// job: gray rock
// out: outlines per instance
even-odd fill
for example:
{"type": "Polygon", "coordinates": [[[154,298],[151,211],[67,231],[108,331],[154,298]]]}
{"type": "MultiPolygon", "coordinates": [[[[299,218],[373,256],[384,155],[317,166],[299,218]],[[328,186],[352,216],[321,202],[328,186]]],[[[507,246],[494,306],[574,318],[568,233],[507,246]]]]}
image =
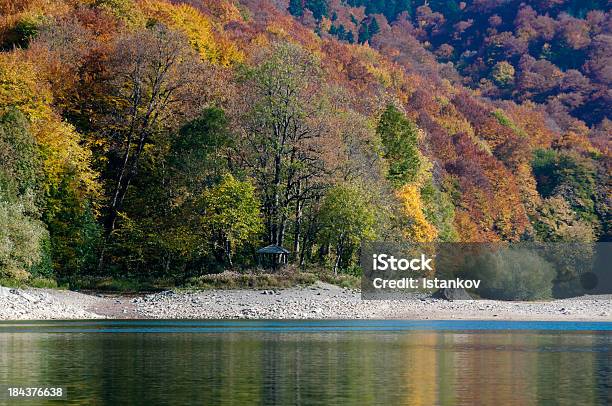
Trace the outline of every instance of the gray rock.
{"type": "Polygon", "coordinates": [[[454,300],[474,300],[465,289],[459,288],[460,289],[443,288],[445,289],[440,289],[432,295],[432,297],[451,301],[454,300]]]}

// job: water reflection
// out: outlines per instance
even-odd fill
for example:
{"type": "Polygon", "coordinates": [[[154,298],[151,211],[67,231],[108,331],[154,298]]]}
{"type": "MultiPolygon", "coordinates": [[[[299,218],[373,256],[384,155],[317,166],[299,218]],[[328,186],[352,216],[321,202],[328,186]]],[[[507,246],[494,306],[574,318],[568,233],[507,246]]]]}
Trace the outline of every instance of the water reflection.
{"type": "Polygon", "coordinates": [[[301,332],[282,333],[250,332],[190,334],[186,333],[125,333],[113,334],[71,333],[0,333],[0,384],[67,386],[70,403],[125,404],[322,404],[403,404],[407,405],[458,404],[607,404],[612,389],[610,347],[612,336],[610,332],[562,332],[530,331],[455,332],[451,331],[359,332],[301,332]]]}

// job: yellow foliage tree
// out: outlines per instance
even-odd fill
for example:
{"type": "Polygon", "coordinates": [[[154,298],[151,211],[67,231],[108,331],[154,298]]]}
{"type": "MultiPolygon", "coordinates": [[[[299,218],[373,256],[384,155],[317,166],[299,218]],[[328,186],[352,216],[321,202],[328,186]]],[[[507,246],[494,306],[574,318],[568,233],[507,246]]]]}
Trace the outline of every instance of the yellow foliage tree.
{"type": "Polygon", "coordinates": [[[240,9],[233,2],[222,0],[201,0],[202,7],[215,17],[220,19],[224,23],[232,21],[239,21],[243,19],[240,9]]]}
{"type": "Polygon", "coordinates": [[[96,175],[90,168],[90,151],[80,146],[80,137],[73,127],[61,119],[51,108],[52,98],[51,92],[45,84],[44,78],[40,77],[34,65],[19,58],[18,52],[0,54],[0,115],[15,108],[22,112],[29,121],[31,130],[43,154],[46,183],[45,186],[48,190],[58,186],[66,173],[71,173],[70,177],[76,183],[72,186],[83,194],[92,195],[97,191],[96,175]]]}
{"type": "Polygon", "coordinates": [[[436,229],[432,224],[428,222],[424,214],[419,187],[415,184],[406,184],[399,189],[396,194],[402,205],[403,213],[408,220],[408,224],[404,232],[405,236],[409,241],[416,242],[432,242],[436,240],[438,233],[436,229]]]}
{"type": "Polygon", "coordinates": [[[19,22],[26,23],[35,25],[66,14],[78,4],[79,0],[0,0],[0,43],[10,40],[11,32],[19,22]]]}
{"type": "Polygon", "coordinates": [[[191,45],[200,55],[203,59],[222,66],[228,66],[234,63],[242,61],[244,57],[234,44],[215,31],[215,27],[209,18],[205,16],[193,7],[185,4],[173,5],[164,1],[154,0],[143,0],[139,4],[143,12],[147,17],[158,20],[173,29],[180,31],[186,35],[191,45]]]}

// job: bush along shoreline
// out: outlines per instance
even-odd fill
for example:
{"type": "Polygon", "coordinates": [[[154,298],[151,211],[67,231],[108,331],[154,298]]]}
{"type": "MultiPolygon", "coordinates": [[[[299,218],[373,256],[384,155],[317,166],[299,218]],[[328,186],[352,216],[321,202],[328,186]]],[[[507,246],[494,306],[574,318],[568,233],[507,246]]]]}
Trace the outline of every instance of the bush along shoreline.
{"type": "Polygon", "coordinates": [[[97,293],[124,293],[129,294],[143,292],[156,292],[176,289],[183,290],[242,289],[249,290],[283,288],[312,285],[319,281],[347,288],[358,289],[361,283],[361,279],[354,275],[345,274],[335,275],[330,271],[315,270],[303,271],[296,270],[291,268],[275,272],[267,270],[256,270],[240,272],[234,271],[225,271],[218,273],[191,277],[184,279],[176,279],[169,277],[153,278],[94,276],[77,277],[58,283],[55,279],[43,278],[17,279],[0,279],[0,286],[23,289],[38,288],[79,291],[97,293]]]}

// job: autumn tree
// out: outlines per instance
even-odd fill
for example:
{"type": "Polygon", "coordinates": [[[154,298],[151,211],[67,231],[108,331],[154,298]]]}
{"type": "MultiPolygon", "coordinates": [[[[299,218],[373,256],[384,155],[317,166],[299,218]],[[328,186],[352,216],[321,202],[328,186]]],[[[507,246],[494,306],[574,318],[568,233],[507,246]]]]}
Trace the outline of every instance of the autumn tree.
{"type": "Polygon", "coordinates": [[[318,89],[320,73],[317,59],[299,46],[288,43],[277,43],[261,55],[260,63],[245,74],[245,92],[249,95],[245,101],[246,113],[242,119],[242,162],[254,178],[261,194],[266,230],[266,242],[282,246],[285,240],[289,221],[293,220],[296,230],[294,240],[300,240],[300,227],[303,206],[321,194],[321,176],[326,172],[320,154],[322,141],[326,134],[323,118],[325,110],[324,101],[318,89]]]}
{"type": "Polygon", "coordinates": [[[138,175],[132,182],[109,247],[108,262],[136,273],[142,270],[150,274],[168,275],[174,272],[199,274],[203,269],[227,263],[227,259],[222,250],[225,246],[219,242],[219,233],[211,234],[210,228],[202,227],[202,195],[218,185],[229,172],[229,158],[231,153],[232,135],[228,127],[228,118],[222,109],[209,107],[176,130],[161,131],[153,135],[141,157],[138,175]]]}
{"type": "MultiPolygon", "coordinates": [[[[44,203],[42,185],[42,165],[41,154],[32,135],[29,131],[27,122],[22,114],[17,111],[12,111],[0,116],[0,264],[0,276],[9,278],[26,279],[35,266],[39,265],[49,253],[45,250],[49,237],[47,229],[40,219],[41,212],[40,207],[44,203]]],[[[49,272],[48,267],[44,272],[49,272]]]]}
{"type": "Polygon", "coordinates": [[[196,85],[198,81],[199,68],[184,37],[157,24],[150,29],[131,34],[119,40],[112,59],[115,69],[110,88],[112,93],[108,95],[107,110],[104,118],[109,147],[108,188],[109,202],[105,224],[108,235],[114,230],[117,217],[122,208],[129,186],[138,172],[139,162],[145,148],[155,134],[172,125],[173,119],[193,103],[198,103],[196,85]]]}
{"type": "MultiPolygon", "coordinates": [[[[82,137],[74,128],[59,117],[52,107],[53,95],[44,79],[43,73],[28,61],[20,60],[17,54],[0,54],[0,92],[0,114],[20,112],[40,152],[40,193],[37,201],[39,212],[49,231],[53,263],[56,273],[63,275],[72,272],[85,261],[91,257],[95,236],[87,231],[89,226],[95,222],[94,213],[98,185],[95,172],[90,167],[91,152],[82,145],[82,137]]],[[[20,165],[31,165],[21,161],[20,165]]]]}
{"type": "Polygon", "coordinates": [[[538,238],[547,242],[591,242],[595,241],[595,231],[592,225],[579,218],[567,202],[560,196],[553,196],[544,200],[538,209],[537,216],[533,221],[538,238]]]}
{"type": "Polygon", "coordinates": [[[513,66],[509,63],[505,61],[497,63],[494,67],[492,71],[492,77],[496,84],[501,87],[507,87],[513,84],[515,77],[515,70],[513,66]]]}

